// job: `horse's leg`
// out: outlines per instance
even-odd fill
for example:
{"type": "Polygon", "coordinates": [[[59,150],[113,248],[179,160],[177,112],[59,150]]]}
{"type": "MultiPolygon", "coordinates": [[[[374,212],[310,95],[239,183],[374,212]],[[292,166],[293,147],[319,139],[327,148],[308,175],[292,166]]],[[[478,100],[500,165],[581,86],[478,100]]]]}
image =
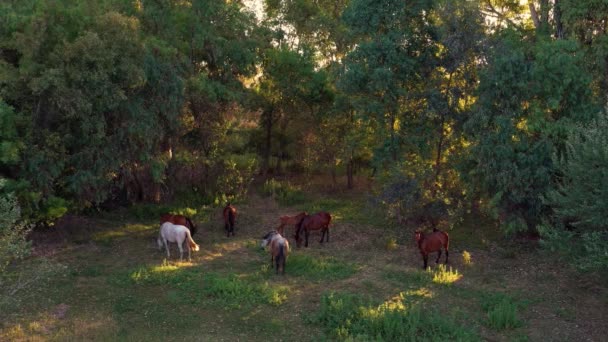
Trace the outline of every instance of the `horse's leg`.
{"type": "Polygon", "coordinates": [[[322,231],[322,234],[320,242],[322,245],[326,232],[324,228],[322,231]]]}
{"type": "Polygon", "coordinates": [[[423,269],[426,270],[427,268],[428,258],[428,254],[422,253],[421,254],[423,258],[423,264],[424,262],[423,269]]]}
{"type": "Polygon", "coordinates": [[[329,242],[329,228],[327,225],[326,230],[326,242],[329,242]]]}
{"type": "Polygon", "coordinates": [[[170,256],[170,247],[168,241],[165,239],[163,239],[163,240],[167,254],[167,257],[169,260],[170,256]]]}
{"type": "Polygon", "coordinates": [[[183,261],[183,243],[178,243],[178,247],[180,252],[180,262],[183,261]]]}
{"type": "Polygon", "coordinates": [[[190,247],[188,239],[186,237],[185,243],[186,241],[186,246],[188,253],[188,260],[190,263],[191,259],[191,247],[190,247]]]}
{"type": "Polygon", "coordinates": [[[306,229],[305,232],[305,247],[308,247],[309,233],[308,229],[306,229]]]}
{"type": "Polygon", "coordinates": [[[438,264],[442,253],[442,251],[443,250],[439,249],[438,254],[436,261],[436,264],[438,264]]]}
{"type": "Polygon", "coordinates": [[[445,249],[446,259],[445,264],[448,264],[448,259],[449,253],[447,248],[445,249]]]}
{"type": "Polygon", "coordinates": [[[274,258],[272,252],[271,252],[270,256],[271,254],[271,268],[274,268],[274,258]]]}

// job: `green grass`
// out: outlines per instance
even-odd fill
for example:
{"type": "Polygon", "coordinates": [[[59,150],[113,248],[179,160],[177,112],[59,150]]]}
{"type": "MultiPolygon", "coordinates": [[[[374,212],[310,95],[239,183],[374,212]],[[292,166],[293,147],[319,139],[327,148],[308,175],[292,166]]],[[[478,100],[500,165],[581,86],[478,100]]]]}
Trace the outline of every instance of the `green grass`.
{"type": "Polygon", "coordinates": [[[480,300],[482,308],[486,312],[487,318],[486,324],[491,328],[498,331],[520,327],[523,323],[519,318],[518,310],[523,305],[506,294],[500,293],[491,293],[482,296],[480,300]]]}
{"type": "Polygon", "coordinates": [[[288,257],[286,265],[286,272],[291,276],[302,277],[312,281],[331,280],[336,280],[348,278],[354,275],[357,271],[358,267],[354,264],[341,261],[333,257],[315,257],[304,254],[293,254],[288,257]]]}
{"type": "Polygon", "coordinates": [[[444,317],[432,311],[426,311],[417,305],[409,305],[405,303],[403,293],[379,304],[354,294],[333,292],[323,295],[319,311],[310,321],[312,323],[321,324],[330,338],[340,340],[355,340],[368,341],[373,340],[396,341],[420,341],[424,340],[467,341],[479,340],[478,336],[472,329],[460,324],[453,319],[444,317]]]}

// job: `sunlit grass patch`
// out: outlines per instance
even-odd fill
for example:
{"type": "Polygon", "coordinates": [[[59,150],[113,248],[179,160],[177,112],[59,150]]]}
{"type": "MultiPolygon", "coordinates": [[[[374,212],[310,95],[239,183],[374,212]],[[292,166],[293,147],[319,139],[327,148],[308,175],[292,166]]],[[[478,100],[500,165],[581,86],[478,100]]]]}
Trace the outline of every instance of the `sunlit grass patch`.
{"type": "Polygon", "coordinates": [[[470,329],[450,319],[441,316],[434,312],[423,312],[418,305],[408,305],[404,300],[406,295],[402,293],[382,303],[376,304],[357,295],[345,293],[331,293],[322,295],[319,312],[309,321],[321,324],[330,338],[340,340],[377,340],[400,341],[437,340],[451,340],[470,341],[479,340],[478,336],[470,329]]]}
{"type": "Polygon", "coordinates": [[[468,251],[464,250],[462,254],[463,262],[466,265],[471,265],[472,263],[472,257],[470,253],[468,251]]]}
{"type": "Polygon", "coordinates": [[[520,327],[522,325],[522,321],[518,317],[518,312],[519,308],[522,304],[506,294],[500,293],[485,294],[481,298],[481,305],[487,316],[486,324],[491,328],[499,331],[509,329],[520,327]]]}
{"type": "Polygon", "coordinates": [[[293,254],[288,257],[286,264],[286,273],[290,275],[304,277],[313,280],[335,280],[348,278],[357,272],[358,268],[355,264],[341,261],[333,257],[315,257],[303,254],[293,254]]]}
{"type": "Polygon", "coordinates": [[[386,244],[386,248],[389,252],[390,251],[394,250],[398,248],[398,246],[396,238],[392,237],[391,237],[387,239],[386,244]]]}
{"type": "Polygon", "coordinates": [[[452,269],[452,267],[447,268],[445,265],[441,264],[432,272],[433,276],[433,282],[440,284],[449,285],[459,280],[463,276],[456,269],[452,269]]]}
{"type": "Polygon", "coordinates": [[[125,237],[132,235],[136,233],[144,232],[158,229],[158,225],[142,224],[126,224],[114,229],[100,231],[92,235],[92,240],[98,242],[106,242],[113,239],[125,237]]]}

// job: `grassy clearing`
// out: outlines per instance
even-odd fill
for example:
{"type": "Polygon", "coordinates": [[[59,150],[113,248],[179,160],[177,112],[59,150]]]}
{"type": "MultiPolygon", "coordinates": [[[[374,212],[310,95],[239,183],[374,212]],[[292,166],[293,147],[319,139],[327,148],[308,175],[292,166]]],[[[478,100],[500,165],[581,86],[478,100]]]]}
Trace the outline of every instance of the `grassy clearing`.
{"type": "MultiPolygon", "coordinates": [[[[196,211],[208,218],[195,238],[202,251],[193,254],[192,262],[167,261],[153,243],[158,229],[155,216],[140,220],[128,212],[91,218],[89,234],[74,235],[78,240],[64,242],[47,257],[32,258],[21,265],[32,267],[43,259],[62,267],[62,272],[47,272],[40,286],[32,286],[3,301],[0,311],[0,340],[174,340],[178,330],[180,340],[291,340],[295,341],[342,340],[538,340],[604,336],[604,325],[588,326],[594,319],[608,313],[600,298],[608,298],[595,284],[592,298],[577,287],[569,289],[566,276],[549,263],[536,266],[542,260],[535,251],[517,250],[513,259],[504,256],[504,239],[498,249],[488,243],[461,241],[469,232],[450,233],[454,250],[463,256],[451,259],[452,268],[434,265],[429,271],[420,270],[420,256],[412,244],[399,244],[386,232],[381,218],[367,216],[365,199],[320,198],[306,193],[306,199],[296,207],[268,207],[268,198],[239,206],[239,224],[236,238],[226,239],[217,211],[196,211]],[[329,210],[336,216],[329,245],[313,244],[310,248],[294,249],[287,261],[285,276],[277,276],[271,268],[268,252],[260,249],[258,240],[284,212],[297,212],[300,208],[329,210]],[[556,302],[564,309],[558,310],[548,304],[556,302]],[[587,302],[584,310],[577,307],[578,302],[587,302]],[[555,315],[537,317],[536,311],[555,315]]],[[[20,280],[5,278],[0,283],[0,294],[20,280]]]]}

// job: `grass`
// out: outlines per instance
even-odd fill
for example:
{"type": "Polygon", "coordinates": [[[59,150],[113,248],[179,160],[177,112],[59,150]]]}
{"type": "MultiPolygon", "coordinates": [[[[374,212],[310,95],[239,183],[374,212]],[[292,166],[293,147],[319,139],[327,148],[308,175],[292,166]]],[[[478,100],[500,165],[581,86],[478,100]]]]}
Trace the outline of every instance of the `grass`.
{"type": "Polygon", "coordinates": [[[304,254],[293,254],[288,257],[286,268],[288,270],[289,274],[298,277],[302,277],[312,281],[318,281],[325,280],[327,281],[343,279],[353,276],[357,271],[358,268],[356,264],[341,261],[333,257],[314,257],[304,254]]]}
{"type": "MultiPolygon", "coordinates": [[[[476,235],[484,229],[464,225],[459,232],[450,231],[452,251],[463,256],[453,259],[452,269],[433,265],[430,271],[420,270],[420,256],[413,244],[398,244],[385,232],[384,223],[368,209],[364,198],[322,198],[317,194],[304,193],[306,199],[294,208],[267,208],[267,202],[239,204],[240,225],[235,238],[225,238],[217,209],[193,207],[206,219],[195,239],[201,246],[201,251],[193,254],[192,262],[177,262],[174,255],[170,261],[154,245],[158,217],[142,213],[142,219],[127,211],[114,215],[97,216],[90,219],[90,234],[77,236],[79,241],[67,241],[41,257],[33,257],[18,265],[28,270],[43,259],[62,266],[62,272],[50,272],[38,283],[18,292],[0,307],[0,340],[174,340],[178,335],[180,340],[294,340],[404,340],[538,340],[537,336],[568,339],[584,336],[600,340],[605,331],[605,325],[592,323],[594,318],[606,316],[608,310],[598,298],[608,298],[598,284],[592,295],[566,281],[570,277],[534,251],[519,250],[514,260],[487,251],[493,245],[491,233],[485,234],[486,244],[476,235]],[[283,212],[296,212],[303,207],[311,210],[324,209],[336,214],[330,244],[302,249],[294,248],[287,260],[285,276],[277,275],[270,268],[269,253],[258,248],[259,239],[283,212]],[[543,319],[540,325],[534,319],[537,311],[558,313],[543,319]],[[68,307],[65,316],[56,314],[59,307],[68,307]],[[467,263],[465,250],[476,260],[467,263]],[[538,282],[541,276],[550,277],[551,281],[538,282]],[[576,305],[580,302],[588,303],[583,310],[576,305]],[[551,303],[560,303],[561,310],[556,309],[551,303]],[[562,288],[553,286],[559,281],[562,288]]],[[[19,281],[18,277],[0,276],[0,295],[19,281]]]]}
{"type": "Polygon", "coordinates": [[[508,295],[499,292],[497,293],[493,293],[487,294],[481,297],[481,305],[484,311],[487,315],[487,319],[486,324],[492,329],[500,331],[519,327],[523,324],[519,317],[518,311],[522,304],[517,302],[516,300],[508,295]]]}
{"type": "Polygon", "coordinates": [[[470,328],[460,324],[452,319],[444,317],[432,311],[427,311],[416,305],[408,305],[404,300],[404,294],[402,293],[380,304],[374,304],[373,301],[351,293],[337,293],[333,292],[323,295],[318,313],[311,319],[311,323],[320,323],[331,338],[339,340],[362,340],[410,341],[433,340],[470,341],[480,340],[477,334],[470,328]]]}

